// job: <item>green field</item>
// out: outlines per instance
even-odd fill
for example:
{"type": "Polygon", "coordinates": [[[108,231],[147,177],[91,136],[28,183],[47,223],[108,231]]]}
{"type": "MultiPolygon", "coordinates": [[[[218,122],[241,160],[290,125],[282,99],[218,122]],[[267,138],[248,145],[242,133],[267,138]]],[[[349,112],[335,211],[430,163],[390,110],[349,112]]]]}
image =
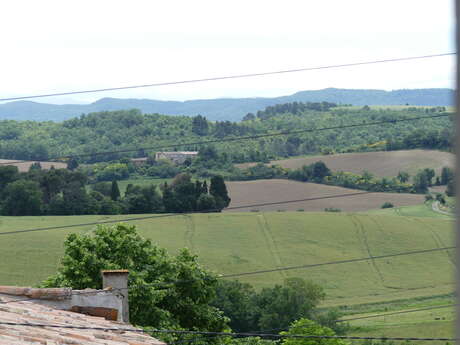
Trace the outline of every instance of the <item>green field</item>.
{"type": "MultiPolygon", "coordinates": [[[[447,246],[453,243],[452,221],[439,218],[394,216],[374,214],[345,214],[286,212],[267,213],[204,214],[182,215],[132,222],[138,226],[142,235],[169,249],[173,254],[181,247],[187,247],[197,254],[204,265],[219,274],[237,273],[276,267],[318,263],[330,261],[365,257],[447,246]]],[[[242,279],[258,287],[269,286],[282,281],[286,277],[298,276],[314,280],[324,287],[328,296],[325,305],[332,306],[384,302],[395,300],[450,293],[453,288],[453,254],[442,251],[428,254],[407,256],[349,264],[334,265],[305,270],[295,270],[249,276],[242,279]]],[[[62,253],[65,236],[72,232],[91,231],[91,225],[78,228],[27,233],[1,236],[0,247],[3,259],[0,263],[0,285],[27,285],[36,284],[55,271],[62,253]]],[[[0,217],[0,232],[22,229],[99,221],[124,218],[122,216],[51,216],[47,217],[0,217]]]]}
{"type": "Polygon", "coordinates": [[[374,210],[365,212],[366,214],[379,215],[400,216],[415,217],[424,217],[446,219],[453,219],[453,215],[451,216],[436,212],[432,208],[431,203],[425,203],[419,205],[407,206],[391,208],[374,210]]]}

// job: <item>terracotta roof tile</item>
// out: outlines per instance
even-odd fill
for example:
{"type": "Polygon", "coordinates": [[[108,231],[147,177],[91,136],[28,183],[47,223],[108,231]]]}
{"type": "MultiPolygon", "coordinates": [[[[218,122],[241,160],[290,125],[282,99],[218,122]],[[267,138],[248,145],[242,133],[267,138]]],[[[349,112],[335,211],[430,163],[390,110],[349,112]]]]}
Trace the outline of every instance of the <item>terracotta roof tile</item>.
{"type": "Polygon", "coordinates": [[[34,344],[52,345],[56,344],[93,345],[103,344],[110,345],[165,345],[162,342],[144,333],[136,332],[137,328],[125,323],[105,320],[104,318],[96,317],[55,309],[28,301],[14,301],[17,297],[1,295],[2,300],[10,303],[0,304],[0,345],[30,345],[34,344]],[[10,325],[2,325],[1,322],[6,322],[88,327],[93,328],[110,328],[120,329],[120,331],[108,331],[85,329],[75,329],[10,325]]]}

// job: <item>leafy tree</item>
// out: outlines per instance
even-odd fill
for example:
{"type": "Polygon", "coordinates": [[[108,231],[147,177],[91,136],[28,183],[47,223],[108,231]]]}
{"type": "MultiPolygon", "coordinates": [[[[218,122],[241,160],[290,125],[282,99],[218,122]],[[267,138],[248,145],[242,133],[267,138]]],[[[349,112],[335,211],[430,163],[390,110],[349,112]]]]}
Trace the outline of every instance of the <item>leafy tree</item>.
{"type": "Polygon", "coordinates": [[[426,176],[428,182],[428,186],[432,186],[432,180],[435,175],[435,173],[434,169],[428,168],[426,168],[423,170],[426,176]]]}
{"type": "Polygon", "coordinates": [[[7,185],[3,193],[2,212],[4,215],[15,216],[34,215],[38,215],[41,213],[42,199],[42,193],[37,182],[24,180],[18,180],[7,185]]]}
{"type": "Polygon", "coordinates": [[[217,208],[215,199],[212,195],[206,194],[202,194],[198,197],[197,201],[197,205],[196,210],[199,211],[214,210],[217,208]]]}
{"type": "Polygon", "coordinates": [[[159,212],[163,211],[163,206],[162,199],[155,185],[148,186],[133,186],[127,189],[124,201],[128,212],[131,213],[150,213],[159,212]]]}
{"type": "Polygon", "coordinates": [[[209,192],[215,199],[217,208],[221,209],[227,207],[230,203],[231,199],[228,195],[228,193],[223,177],[219,175],[216,175],[211,178],[210,188],[209,186],[209,192]]]}
{"type": "MultiPolygon", "coordinates": [[[[335,332],[331,329],[327,327],[319,325],[319,324],[311,320],[305,318],[301,318],[291,324],[288,331],[279,333],[282,335],[294,335],[317,336],[335,336],[335,332]]],[[[341,339],[325,338],[284,338],[281,344],[284,345],[347,345],[348,343],[341,339]]]]}
{"type": "Polygon", "coordinates": [[[113,201],[115,201],[119,199],[120,197],[120,192],[117,181],[115,180],[113,180],[111,186],[111,192],[110,196],[113,201]]]}
{"type": "Polygon", "coordinates": [[[415,191],[419,193],[426,193],[428,190],[429,185],[430,185],[428,177],[425,170],[422,170],[417,173],[414,177],[414,179],[413,183],[415,191]]]}
{"type": "Polygon", "coordinates": [[[300,278],[286,278],[283,285],[276,285],[272,288],[264,288],[255,296],[254,303],[260,310],[256,322],[259,329],[287,328],[291,322],[302,317],[312,318],[314,314],[315,309],[319,303],[325,296],[322,288],[312,282],[304,280],[300,278]]]}
{"type": "Polygon", "coordinates": [[[397,178],[401,183],[405,183],[409,181],[410,176],[409,173],[408,173],[404,171],[399,171],[397,177],[397,178]]]}
{"type": "MultiPolygon", "coordinates": [[[[96,183],[91,185],[92,190],[95,191],[96,191],[107,197],[110,197],[112,188],[111,184],[107,182],[98,182],[96,183]]],[[[131,184],[130,184],[131,186],[133,185],[131,184]]]]}
{"type": "Polygon", "coordinates": [[[216,291],[216,297],[210,304],[223,311],[226,316],[230,319],[229,325],[231,329],[237,332],[245,332],[254,331],[258,329],[257,321],[260,317],[259,313],[260,309],[254,304],[254,300],[256,293],[255,289],[250,284],[237,281],[219,280],[216,291]]]}
{"type": "Polygon", "coordinates": [[[218,309],[208,304],[214,298],[217,281],[213,275],[202,268],[197,261],[197,257],[184,249],[176,256],[171,256],[162,248],[156,246],[136,233],[136,227],[123,224],[118,224],[113,226],[99,225],[92,234],[70,234],[64,243],[65,251],[58,272],[41,283],[43,287],[71,287],[75,289],[93,288],[102,289],[101,269],[129,269],[129,288],[130,320],[134,324],[159,328],[177,328],[207,331],[223,331],[226,326],[226,319],[218,309]],[[176,281],[174,284],[166,283],[176,281]]]}
{"type": "Polygon", "coordinates": [[[390,202],[384,202],[386,203],[382,204],[381,208],[383,209],[388,208],[392,208],[395,206],[390,202]]]}
{"type": "Polygon", "coordinates": [[[71,170],[72,171],[77,169],[79,165],[77,159],[73,157],[71,158],[70,159],[67,164],[67,169],[71,170]]]}
{"type": "Polygon", "coordinates": [[[0,166],[0,194],[2,191],[6,186],[8,184],[18,179],[19,177],[19,172],[17,166],[11,166],[3,165],[5,166],[0,166]]]}

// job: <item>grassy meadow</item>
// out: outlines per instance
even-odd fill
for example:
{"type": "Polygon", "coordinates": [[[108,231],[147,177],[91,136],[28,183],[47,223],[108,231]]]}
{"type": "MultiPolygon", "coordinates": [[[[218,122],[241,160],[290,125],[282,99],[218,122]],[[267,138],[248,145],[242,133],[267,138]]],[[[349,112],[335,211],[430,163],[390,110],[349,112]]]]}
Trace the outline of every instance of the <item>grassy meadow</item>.
{"type": "MultiPolygon", "coordinates": [[[[261,213],[203,214],[182,215],[135,221],[140,233],[174,253],[183,247],[188,247],[198,255],[203,265],[219,274],[229,274],[283,266],[291,266],[365,257],[447,246],[453,243],[452,223],[449,219],[368,214],[283,212],[261,213]]],[[[326,266],[305,270],[296,270],[247,276],[240,280],[252,283],[259,288],[281,282],[286,277],[298,276],[313,280],[325,287],[328,297],[324,305],[333,306],[380,302],[448,293],[453,289],[453,253],[444,252],[406,256],[348,264],[326,266]]],[[[69,233],[91,231],[93,225],[71,228],[0,236],[0,250],[4,258],[0,263],[0,285],[29,285],[36,284],[56,270],[63,252],[63,242],[69,233]]],[[[0,232],[23,229],[120,219],[124,216],[50,216],[46,217],[0,217],[0,232]]]]}

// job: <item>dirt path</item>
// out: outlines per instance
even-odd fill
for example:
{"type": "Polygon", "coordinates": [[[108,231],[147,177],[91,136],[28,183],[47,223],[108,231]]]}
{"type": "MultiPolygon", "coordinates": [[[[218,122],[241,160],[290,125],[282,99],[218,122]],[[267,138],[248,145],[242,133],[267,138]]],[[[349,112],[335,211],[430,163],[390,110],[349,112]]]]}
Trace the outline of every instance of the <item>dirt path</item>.
{"type": "MultiPolygon", "coordinates": [[[[271,231],[268,223],[264,215],[262,214],[257,216],[258,223],[261,230],[269,251],[274,260],[277,267],[281,267],[283,266],[281,258],[279,255],[279,252],[275,241],[271,233],[271,231]]],[[[285,271],[280,271],[280,273],[285,279],[287,276],[285,271]]]]}
{"type": "Polygon", "coordinates": [[[439,201],[434,201],[432,204],[432,208],[434,212],[440,213],[446,215],[452,216],[454,215],[450,212],[444,211],[439,208],[439,201]]]}

